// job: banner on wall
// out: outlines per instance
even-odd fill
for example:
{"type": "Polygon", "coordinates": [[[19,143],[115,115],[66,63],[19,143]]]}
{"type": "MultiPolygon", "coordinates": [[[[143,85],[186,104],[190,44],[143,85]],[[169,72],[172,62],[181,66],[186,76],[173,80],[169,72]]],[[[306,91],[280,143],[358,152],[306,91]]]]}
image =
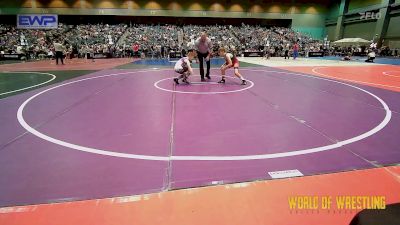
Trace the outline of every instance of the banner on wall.
{"type": "Polygon", "coordinates": [[[58,15],[54,14],[21,14],[17,15],[17,28],[22,29],[56,29],[58,26],[58,15]]]}

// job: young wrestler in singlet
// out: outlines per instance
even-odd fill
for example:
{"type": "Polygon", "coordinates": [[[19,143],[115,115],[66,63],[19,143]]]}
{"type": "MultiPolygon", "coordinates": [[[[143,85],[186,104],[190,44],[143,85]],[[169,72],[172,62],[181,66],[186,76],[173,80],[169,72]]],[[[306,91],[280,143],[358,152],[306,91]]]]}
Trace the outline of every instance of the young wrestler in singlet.
{"type": "Polygon", "coordinates": [[[226,48],[221,47],[219,50],[219,55],[225,59],[225,63],[221,66],[221,71],[222,79],[217,83],[225,83],[225,71],[228,69],[233,67],[235,76],[237,76],[242,81],[241,85],[246,85],[247,83],[247,82],[242,76],[239,72],[239,62],[236,56],[231,53],[227,53],[225,49],[226,48]]]}
{"type": "Polygon", "coordinates": [[[191,66],[191,62],[196,56],[197,55],[195,51],[194,50],[190,50],[187,55],[187,57],[184,57],[178,60],[175,65],[174,68],[174,69],[176,73],[180,74],[178,77],[174,78],[174,82],[179,85],[179,81],[181,78],[183,82],[189,84],[189,82],[187,79],[189,75],[193,74],[193,70],[191,66]]]}

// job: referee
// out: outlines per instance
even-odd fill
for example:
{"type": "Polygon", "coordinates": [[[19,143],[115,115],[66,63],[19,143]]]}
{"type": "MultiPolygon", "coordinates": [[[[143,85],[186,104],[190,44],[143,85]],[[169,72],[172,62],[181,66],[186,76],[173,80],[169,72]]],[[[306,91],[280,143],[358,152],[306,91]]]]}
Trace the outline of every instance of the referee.
{"type": "Polygon", "coordinates": [[[200,38],[199,38],[195,41],[195,45],[197,52],[198,58],[200,62],[200,69],[201,81],[205,82],[204,73],[203,60],[205,59],[207,67],[206,77],[207,79],[211,79],[209,73],[210,75],[210,59],[213,46],[210,38],[208,38],[206,33],[202,31],[200,38]]]}
{"type": "Polygon", "coordinates": [[[63,53],[65,49],[65,48],[61,43],[60,45],[59,41],[55,41],[57,42],[54,42],[54,47],[55,53],[56,63],[58,66],[58,59],[62,59],[61,60],[62,65],[64,65],[63,58],[63,53]]]}

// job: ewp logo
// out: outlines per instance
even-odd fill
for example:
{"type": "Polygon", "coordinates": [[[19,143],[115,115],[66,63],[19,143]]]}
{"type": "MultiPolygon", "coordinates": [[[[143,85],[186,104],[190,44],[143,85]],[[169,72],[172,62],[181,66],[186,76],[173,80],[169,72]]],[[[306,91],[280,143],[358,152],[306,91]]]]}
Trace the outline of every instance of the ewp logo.
{"type": "Polygon", "coordinates": [[[30,29],[54,29],[58,27],[58,16],[56,15],[18,15],[17,23],[17,27],[19,28],[30,29]]]}
{"type": "Polygon", "coordinates": [[[19,21],[19,25],[26,26],[35,25],[35,23],[40,26],[47,26],[48,24],[56,22],[56,18],[52,16],[21,16],[19,21]]]}

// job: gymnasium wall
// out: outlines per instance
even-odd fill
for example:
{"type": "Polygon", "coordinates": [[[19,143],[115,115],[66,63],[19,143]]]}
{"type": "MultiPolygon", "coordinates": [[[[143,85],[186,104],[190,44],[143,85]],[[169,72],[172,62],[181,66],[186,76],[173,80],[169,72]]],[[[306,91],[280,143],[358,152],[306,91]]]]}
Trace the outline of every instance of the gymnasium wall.
{"type": "Polygon", "coordinates": [[[194,17],[235,18],[244,18],[281,19],[292,20],[292,28],[299,31],[311,34],[315,38],[322,38],[325,32],[325,19],[326,15],[329,11],[327,7],[329,0],[251,0],[247,1],[235,0],[199,0],[195,1],[177,0],[152,0],[148,1],[142,0],[18,0],[12,1],[0,1],[1,10],[0,14],[4,14],[11,15],[23,13],[55,13],[61,15],[109,15],[132,16],[194,17]]]}
{"type": "Polygon", "coordinates": [[[31,8],[32,6],[32,1],[30,0],[13,0],[11,1],[0,1],[0,10],[6,9],[7,8],[31,8]]]}
{"type": "Polygon", "coordinates": [[[326,35],[328,35],[328,40],[333,40],[335,36],[336,29],[336,25],[328,25],[330,26],[326,26],[326,35]]]}
{"type": "MultiPolygon", "coordinates": [[[[371,12],[375,13],[382,12],[380,9],[385,7],[385,0],[348,0],[348,10],[345,14],[343,22],[343,38],[359,37],[370,40],[382,29],[383,29],[382,37],[383,45],[389,45],[389,41],[400,41],[400,0],[396,0],[389,3],[388,10],[388,15],[387,15],[389,22],[386,29],[385,23],[378,24],[377,19],[360,19],[360,13],[371,12]]],[[[331,41],[335,40],[335,36],[336,32],[339,13],[339,4],[330,6],[330,10],[327,14],[327,18],[325,22],[326,32],[331,41]]],[[[383,19],[384,15],[381,15],[383,19]]]]}
{"type": "Polygon", "coordinates": [[[336,19],[339,15],[340,2],[338,1],[336,2],[335,2],[329,5],[329,10],[326,17],[328,18],[326,19],[336,19]]]}
{"type": "Polygon", "coordinates": [[[389,23],[387,32],[386,37],[387,38],[391,38],[391,39],[395,38],[400,40],[400,15],[398,15],[390,18],[390,22],[389,23]]]}
{"type": "Polygon", "coordinates": [[[367,40],[372,40],[375,35],[375,31],[377,24],[377,20],[360,20],[360,14],[358,13],[363,13],[372,11],[376,13],[379,11],[372,10],[370,9],[379,8],[380,4],[385,0],[349,0],[348,12],[353,14],[346,17],[345,21],[343,34],[343,38],[351,38],[358,37],[363,38],[367,40]],[[348,23],[348,21],[356,20],[355,19],[359,20],[356,22],[348,23]]]}
{"type": "Polygon", "coordinates": [[[376,21],[370,21],[368,22],[359,23],[351,24],[345,24],[343,38],[355,38],[357,37],[362,38],[368,40],[372,40],[374,35],[375,35],[374,30],[375,32],[376,21]]]}
{"type": "Polygon", "coordinates": [[[315,38],[319,39],[323,39],[324,36],[326,32],[324,23],[325,19],[325,15],[311,14],[296,14],[292,16],[292,29],[293,29],[300,32],[308,34],[315,38]]]}
{"type": "Polygon", "coordinates": [[[392,12],[391,15],[389,23],[387,32],[386,39],[388,43],[387,44],[392,47],[400,48],[400,4],[400,0],[396,0],[395,3],[395,4],[399,5],[397,8],[396,12],[392,12]]]}
{"type": "Polygon", "coordinates": [[[203,11],[216,11],[239,12],[268,13],[295,13],[318,14],[327,10],[325,6],[330,0],[298,0],[294,1],[290,0],[252,0],[248,1],[232,0],[202,0],[196,1],[174,0],[175,1],[152,0],[148,1],[144,0],[16,0],[14,1],[0,1],[0,6],[7,8],[25,8],[29,7],[36,8],[75,8],[98,9],[136,9],[159,10],[174,10],[203,11]]]}
{"type": "Polygon", "coordinates": [[[349,0],[349,4],[348,7],[349,11],[362,8],[369,7],[374,5],[378,5],[383,1],[381,0],[349,0]]]}

